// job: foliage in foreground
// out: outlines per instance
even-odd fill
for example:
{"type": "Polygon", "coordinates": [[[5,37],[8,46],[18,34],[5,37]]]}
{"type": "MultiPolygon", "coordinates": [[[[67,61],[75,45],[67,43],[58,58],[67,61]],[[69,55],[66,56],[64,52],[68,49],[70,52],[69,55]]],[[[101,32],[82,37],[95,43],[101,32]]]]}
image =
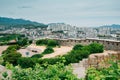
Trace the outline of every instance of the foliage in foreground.
{"type": "Polygon", "coordinates": [[[8,49],[2,52],[3,61],[4,59],[3,65],[7,64],[5,63],[8,62],[14,65],[17,65],[17,61],[22,55],[18,52],[17,51],[20,47],[17,45],[13,45],[11,46],[10,46],[7,48],[8,49]]]}
{"type": "Polygon", "coordinates": [[[17,64],[18,64],[23,68],[28,68],[31,67],[32,69],[37,62],[37,59],[35,58],[26,57],[22,57],[17,60],[17,64]]]}
{"type": "Polygon", "coordinates": [[[66,66],[62,63],[56,63],[58,64],[51,65],[47,65],[47,67],[45,68],[41,66],[38,64],[37,63],[33,69],[32,68],[22,69],[20,67],[16,67],[12,69],[13,73],[12,76],[12,80],[78,80],[75,75],[72,74],[72,70],[70,66],[66,66]]]}
{"type": "Polygon", "coordinates": [[[87,71],[87,73],[86,80],[120,80],[120,61],[118,62],[113,62],[110,64],[112,65],[107,68],[95,69],[97,68],[89,68],[87,71]]]}

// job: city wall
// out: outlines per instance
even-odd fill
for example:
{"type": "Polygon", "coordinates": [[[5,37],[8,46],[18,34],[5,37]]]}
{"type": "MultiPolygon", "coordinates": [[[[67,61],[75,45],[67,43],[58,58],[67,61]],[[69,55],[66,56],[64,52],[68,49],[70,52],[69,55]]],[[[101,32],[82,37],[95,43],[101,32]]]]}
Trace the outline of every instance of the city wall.
{"type": "Polygon", "coordinates": [[[113,41],[107,40],[93,39],[78,39],[80,40],[76,39],[55,39],[61,44],[59,45],[66,46],[73,46],[77,44],[87,45],[94,42],[99,43],[104,45],[104,49],[107,50],[114,50],[119,51],[120,49],[120,41],[113,41]]]}
{"type": "Polygon", "coordinates": [[[87,69],[89,67],[101,68],[105,68],[110,66],[110,61],[116,62],[120,60],[120,52],[114,53],[110,52],[112,53],[102,54],[100,55],[96,54],[88,55],[90,56],[86,59],[81,60],[83,61],[83,64],[82,65],[87,69]]]}

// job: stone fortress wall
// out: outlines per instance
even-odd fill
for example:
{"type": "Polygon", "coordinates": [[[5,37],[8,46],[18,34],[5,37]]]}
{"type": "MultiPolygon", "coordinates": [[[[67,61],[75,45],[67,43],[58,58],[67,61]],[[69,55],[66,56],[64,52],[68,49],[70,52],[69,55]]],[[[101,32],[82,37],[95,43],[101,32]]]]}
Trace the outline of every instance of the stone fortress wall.
{"type": "Polygon", "coordinates": [[[54,39],[56,40],[61,44],[59,45],[66,46],[73,46],[77,44],[87,45],[94,42],[99,43],[104,45],[104,49],[107,50],[114,50],[119,51],[120,49],[120,41],[104,40],[100,39],[54,39]]]}

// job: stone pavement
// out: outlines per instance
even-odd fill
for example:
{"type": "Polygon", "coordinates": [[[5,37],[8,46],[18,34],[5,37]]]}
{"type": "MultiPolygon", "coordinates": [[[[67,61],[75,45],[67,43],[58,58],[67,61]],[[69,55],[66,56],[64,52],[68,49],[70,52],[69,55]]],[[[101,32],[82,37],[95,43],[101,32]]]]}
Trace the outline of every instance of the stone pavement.
{"type": "Polygon", "coordinates": [[[78,62],[80,63],[75,63],[71,64],[73,69],[73,74],[77,75],[78,78],[85,78],[86,73],[84,72],[86,71],[84,66],[83,68],[83,61],[78,62]]]}

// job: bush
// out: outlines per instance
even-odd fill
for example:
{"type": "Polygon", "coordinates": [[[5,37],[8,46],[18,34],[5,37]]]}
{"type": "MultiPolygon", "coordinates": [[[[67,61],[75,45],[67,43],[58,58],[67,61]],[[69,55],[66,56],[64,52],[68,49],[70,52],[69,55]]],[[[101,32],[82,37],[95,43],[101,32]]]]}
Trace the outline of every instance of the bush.
{"type": "Polygon", "coordinates": [[[89,51],[85,50],[75,50],[77,51],[72,51],[62,57],[65,57],[66,63],[65,61],[65,65],[67,65],[71,63],[76,63],[83,59],[83,58],[87,58],[90,53],[89,51]]]}
{"type": "Polygon", "coordinates": [[[59,45],[57,41],[56,40],[48,39],[43,39],[36,41],[36,45],[44,45],[52,47],[55,47],[59,45]]]}
{"type": "Polygon", "coordinates": [[[28,39],[26,38],[22,39],[17,41],[19,42],[17,42],[19,46],[24,46],[28,44],[28,39]]]}
{"type": "Polygon", "coordinates": [[[9,46],[6,50],[1,53],[3,54],[7,54],[16,52],[16,50],[20,49],[20,46],[16,45],[11,45],[13,46],[9,46]]]}
{"type": "Polygon", "coordinates": [[[48,40],[48,42],[47,46],[54,47],[58,46],[58,42],[55,40],[48,40]]]}
{"type": "Polygon", "coordinates": [[[41,54],[34,54],[36,55],[32,55],[31,58],[40,58],[44,56],[41,54]]]}
{"type": "Polygon", "coordinates": [[[84,45],[78,44],[74,46],[73,49],[74,50],[81,50],[83,46],[84,45]]]}
{"type": "Polygon", "coordinates": [[[42,54],[47,54],[55,52],[54,51],[51,47],[47,47],[42,54]]]}
{"type": "MultiPolygon", "coordinates": [[[[120,61],[116,62],[109,62],[111,63],[110,66],[109,66],[105,68],[104,69],[101,65],[101,68],[97,69],[93,67],[92,68],[88,68],[86,78],[85,80],[119,80],[120,78],[120,61]]],[[[105,64],[105,63],[104,62],[104,64],[105,64]]]]}
{"type": "Polygon", "coordinates": [[[15,52],[11,53],[3,55],[4,62],[8,62],[14,65],[17,65],[17,61],[22,55],[18,52],[15,52]]]}
{"type": "Polygon", "coordinates": [[[9,50],[16,49],[16,50],[20,49],[20,46],[18,45],[13,45],[11,46],[10,46],[6,49],[9,50]]]}
{"type": "Polygon", "coordinates": [[[66,66],[68,67],[64,66],[64,64],[62,63],[57,63],[59,64],[49,65],[45,68],[38,64],[35,65],[35,68],[31,69],[32,68],[22,69],[19,67],[15,68],[17,67],[13,68],[12,73],[12,78],[11,76],[12,80],[80,80],[78,79],[77,78],[72,72],[72,70],[70,66],[66,66]]]}
{"type": "Polygon", "coordinates": [[[104,50],[104,48],[102,44],[96,43],[91,43],[89,46],[91,54],[92,53],[102,53],[104,50]]]}
{"type": "Polygon", "coordinates": [[[37,59],[33,58],[26,57],[22,57],[18,59],[17,64],[18,64],[23,68],[24,68],[35,67],[33,66],[37,63],[37,59]]]}
{"type": "Polygon", "coordinates": [[[41,59],[38,61],[40,65],[41,64],[45,64],[46,63],[52,65],[57,63],[58,62],[62,62],[63,61],[62,57],[57,57],[53,58],[49,58],[41,59]]]}
{"type": "Polygon", "coordinates": [[[43,39],[36,41],[36,45],[47,45],[48,42],[47,39],[43,39]]]}
{"type": "Polygon", "coordinates": [[[29,40],[29,44],[32,44],[33,41],[31,40],[29,40]]]}

